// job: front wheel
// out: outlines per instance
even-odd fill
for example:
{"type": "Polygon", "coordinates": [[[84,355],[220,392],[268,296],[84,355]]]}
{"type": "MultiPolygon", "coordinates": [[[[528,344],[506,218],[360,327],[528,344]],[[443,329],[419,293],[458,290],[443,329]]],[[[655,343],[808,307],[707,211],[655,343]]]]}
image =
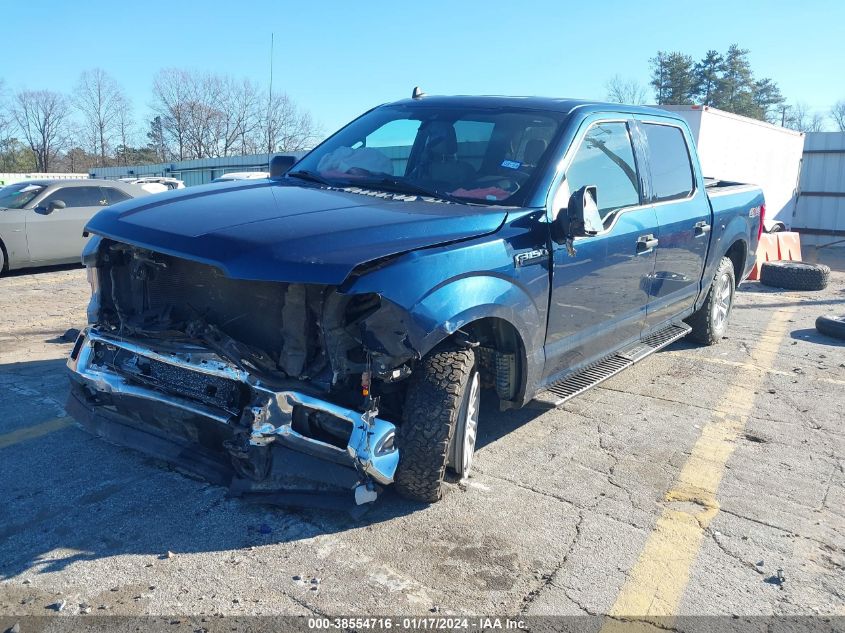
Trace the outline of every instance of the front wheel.
{"type": "Polygon", "coordinates": [[[468,349],[436,349],[420,361],[409,379],[401,425],[397,432],[396,440],[400,458],[395,478],[395,487],[402,496],[417,501],[431,503],[441,499],[443,492],[443,483],[447,466],[463,477],[469,473],[474,452],[480,402],[480,380],[473,351],[468,349]]]}
{"type": "Polygon", "coordinates": [[[722,257],[705,300],[701,307],[686,321],[692,329],[689,335],[693,340],[706,345],[712,345],[718,342],[724,335],[727,329],[728,320],[732,309],[736,285],[733,263],[728,257],[722,257]]]}

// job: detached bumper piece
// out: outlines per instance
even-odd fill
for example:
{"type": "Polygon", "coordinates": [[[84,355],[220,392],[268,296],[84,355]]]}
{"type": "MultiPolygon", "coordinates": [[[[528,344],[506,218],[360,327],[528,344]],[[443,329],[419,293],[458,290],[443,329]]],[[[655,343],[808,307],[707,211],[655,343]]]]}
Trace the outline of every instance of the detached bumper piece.
{"type": "Polygon", "coordinates": [[[373,502],[380,487],[392,482],[400,455],[394,444],[395,425],[378,417],[375,407],[363,413],[336,404],[308,391],[308,384],[291,382],[290,388],[273,388],[205,347],[187,343],[152,340],[132,340],[104,333],[92,327],[80,333],[68,362],[72,388],[66,410],[92,432],[114,442],[152,454],[221,485],[229,485],[232,492],[283,505],[332,507],[373,502]],[[307,420],[317,415],[333,433],[311,432],[307,420]]]}

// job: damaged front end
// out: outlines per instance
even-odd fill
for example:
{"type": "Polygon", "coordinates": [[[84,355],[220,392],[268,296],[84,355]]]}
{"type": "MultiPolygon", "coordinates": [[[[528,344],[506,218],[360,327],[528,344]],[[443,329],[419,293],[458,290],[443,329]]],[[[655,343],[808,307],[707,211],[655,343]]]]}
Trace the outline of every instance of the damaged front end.
{"type": "Polygon", "coordinates": [[[72,386],[67,410],[88,428],[105,437],[157,455],[243,492],[290,492],[295,499],[307,492],[354,491],[357,504],[374,500],[380,487],[392,483],[399,459],[393,420],[399,419],[405,379],[417,354],[413,348],[399,308],[375,294],[344,295],[336,287],[231,279],[212,266],[96,237],[84,257],[92,287],[88,329],[80,334],[68,362],[72,386]]]}

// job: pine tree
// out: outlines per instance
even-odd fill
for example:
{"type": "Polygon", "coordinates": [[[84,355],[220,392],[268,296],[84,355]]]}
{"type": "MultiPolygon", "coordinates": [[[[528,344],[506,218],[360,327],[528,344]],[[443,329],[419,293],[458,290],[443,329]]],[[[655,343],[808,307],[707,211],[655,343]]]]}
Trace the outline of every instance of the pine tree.
{"type": "Polygon", "coordinates": [[[777,84],[769,78],[765,78],[754,82],[752,99],[757,112],[752,116],[771,123],[779,122],[780,110],[779,106],[786,101],[783,97],[777,84]]]}
{"type": "Polygon", "coordinates": [[[738,44],[733,44],[729,48],[720,67],[720,76],[716,86],[713,106],[734,113],[750,116],[754,116],[756,107],[753,99],[754,79],[748,59],[749,50],[739,48],[738,44]]]}
{"type": "Polygon", "coordinates": [[[715,50],[708,50],[705,56],[700,62],[696,63],[693,70],[696,82],[696,94],[699,104],[707,106],[713,105],[715,92],[719,79],[721,66],[724,60],[722,56],[715,50]]]}
{"type": "Polygon", "coordinates": [[[678,52],[670,52],[658,51],[656,57],[650,60],[652,67],[652,77],[651,84],[654,89],[659,104],[664,105],[690,104],[695,102],[696,83],[693,71],[694,62],[691,56],[678,52]]]}

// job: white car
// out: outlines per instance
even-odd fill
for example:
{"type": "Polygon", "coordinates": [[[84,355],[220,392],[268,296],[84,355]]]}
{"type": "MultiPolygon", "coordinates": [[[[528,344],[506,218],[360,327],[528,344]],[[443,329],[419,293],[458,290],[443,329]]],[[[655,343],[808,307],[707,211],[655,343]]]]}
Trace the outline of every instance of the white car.
{"type": "Polygon", "coordinates": [[[172,190],[185,188],[184,182],[178,179],[170,177],[151,176],[146,177],[130,178],[120,178],[121,182],[138,185],[150,193],[157,193],[172,190]]]}
{"type": "Polygon", "coordinates": [[[58,180],[39,179],[23,181],[0,188],[0,271],[29,267],[80,262],[81,253],[88,238],[83,229],[87,222],[100,210],[112,204],[133,198],[146,196],[148,192],[133,184],[114,181],[90,179],[58,180]]]}
{"type": "Polygon", "coordinates": [[[270,173],[265,171],[250,171],[248,172],[232,172],[226,173],[219,177],[212,180],[211,183],[224,182],[228,182],[238,180],[245,180],[269,178],[270,173]]]}

